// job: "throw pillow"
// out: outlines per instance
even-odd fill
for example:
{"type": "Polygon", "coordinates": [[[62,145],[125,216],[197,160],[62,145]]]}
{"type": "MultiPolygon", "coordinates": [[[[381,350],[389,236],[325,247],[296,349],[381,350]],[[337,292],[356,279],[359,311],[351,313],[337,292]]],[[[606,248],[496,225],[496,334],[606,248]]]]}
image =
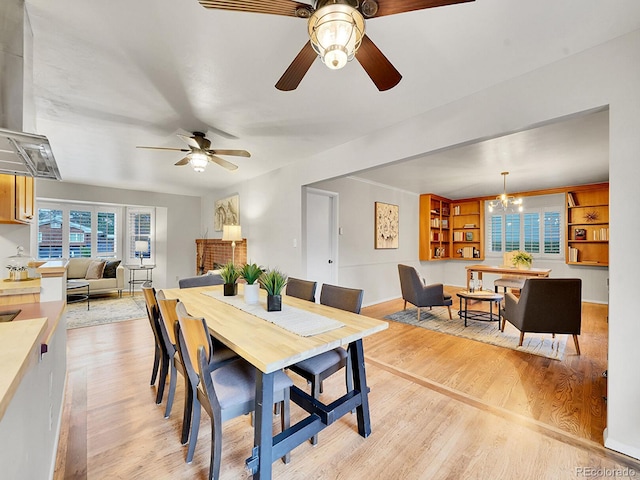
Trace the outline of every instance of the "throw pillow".
{"type": "Polygon", "coordinates": [[[116,278],[116,270],[119,265],[120,265],[121,261],[122,260],[115,260],[113,261],[107,261],[105,265],[103,273],[102,278],[116,278]]]}
{"type": "Polygon", "coordinates": [[[87,269],[85,276],[85,280],[96,279],[100,279],[103,277],[103,273],[105,266],[106,261],[91,261],[87,269]]]}

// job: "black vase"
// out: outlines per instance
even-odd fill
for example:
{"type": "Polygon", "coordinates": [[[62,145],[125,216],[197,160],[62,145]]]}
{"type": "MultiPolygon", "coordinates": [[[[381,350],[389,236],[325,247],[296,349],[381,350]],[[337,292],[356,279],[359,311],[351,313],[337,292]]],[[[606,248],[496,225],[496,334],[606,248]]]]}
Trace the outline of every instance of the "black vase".
{"type": "Polygon", "coordinates": [[[282,299],[281,295],[267,295],[267,311],[281,311],[282,301],[282,299]]]}
{"type": "Polygon", "coordinates": [[[224,296],[233,296],[237,295],[238,286],[236,282],[231,284],[224,284],[223,286],[224,296]]]}

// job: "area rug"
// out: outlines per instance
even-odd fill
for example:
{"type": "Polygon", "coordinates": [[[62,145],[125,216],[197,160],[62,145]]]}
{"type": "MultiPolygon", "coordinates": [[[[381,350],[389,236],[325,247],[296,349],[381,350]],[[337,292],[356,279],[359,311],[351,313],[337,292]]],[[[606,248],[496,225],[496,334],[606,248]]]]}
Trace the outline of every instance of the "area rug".
{"type": "Polygon", "coordinates": [[[451,335],[545,357],[556,360],[563,360],[568,335],[556,335],[555,339],[549,334],[525,333],[523,347],[518,346],[520,333],[515,327],[507,322],[505,326],[505,331],[501,332],[498,327],[498,322],[468,321],[465,328],[463,320],[458,317],[456,311],[452,308],[453,320],[450,320],[446,308],[422,309],[420,321],[417,320],[417,311],[414,307],[385,316],[387,319],[451,335]]]}
{"type": "Polygon", "coordinates": [[[81,302],[68,304],[66,309],[67,329],[99,325],[144,317],[146,317],[146,308],[143,296],[131,296],[123,295],[123,298],[111,297],[91,297],[90,302],[90,309],[87,311],[87,302],[81,302]]]}

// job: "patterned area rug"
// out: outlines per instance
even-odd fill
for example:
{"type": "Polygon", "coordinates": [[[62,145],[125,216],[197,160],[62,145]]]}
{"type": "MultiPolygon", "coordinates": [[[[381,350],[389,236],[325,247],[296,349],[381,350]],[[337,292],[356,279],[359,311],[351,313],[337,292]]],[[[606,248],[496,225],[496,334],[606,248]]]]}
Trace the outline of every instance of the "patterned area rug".
{"type": "Polygon", "coordinates": [[[130,296],[124,294],[122,298],[112,297],[91,297],[90,302],[90,309],[87,311],[87,301],[69,304],[68,303],[66,311],[67,329],[92,326],[144,317],[146,318],[146,306],[142,295],[130,296]]]}
{"type": "Polygon", "coordinates": [[[520,333],[514,326],[507,322],[505,326],[505,331],[501,332],[498,327],[498,322],[468,321],[468,325],[465,329],[463,320],[458,317],[456,308],[452,307],[453,320],[450,320],[446,308],[434,307],[433,311],[426,308],[421,310],[421,318],[418,322],[416,307],[394,313],[385,317],[387,319],[443,333],[528,353],[556,360],[563,360],[568,335],[556,335],[555,339],[549,334],[541,334],[529,333],[525,334],[522,348],[518,346],[520,333]]]}

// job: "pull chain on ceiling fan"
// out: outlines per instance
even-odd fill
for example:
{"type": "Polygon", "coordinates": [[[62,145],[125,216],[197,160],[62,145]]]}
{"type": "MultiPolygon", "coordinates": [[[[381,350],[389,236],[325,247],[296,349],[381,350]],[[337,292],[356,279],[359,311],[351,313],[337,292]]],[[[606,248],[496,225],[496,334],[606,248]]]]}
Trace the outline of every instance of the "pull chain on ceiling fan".
{"type": "Polygon", "coordinates": [[[178,135],[189,147],[189,149],[181,148],[159,147],[138,146],[135,148],[188,152],[184,158],[174,164],[180,166],[190,164],[195,172],[203,172],[206,168],[209,162],[215,163],[231,171],[236,170],[238,166],[219,157],[216,155],[225,155],[247,157],[251,156],[249,152],[245,150],[233,150],[211,149],[211,144],[210,140],[206,138],[204,133],[200,132],[193,132],[193,136],[178,135]]]}
{"type": "Polygon", "coordinates": [[[242,0],[198,0],[205,8],[280,15],[307,19],[309,40],[301,50],[276,84],[276,88],[283,91],[290,91],[296,89],[316,58],[320,57],[325,65],[332,69],[340,69],[351,59],[356,58],[379,90],[383,91],[391,89],[399,83],[402,76],[365,33],[365,19],[448,5],[470,2],[476,0],[314,0],[312,6],[302,2],[291,0],[256,0],[249,2],[242,0]]]}

